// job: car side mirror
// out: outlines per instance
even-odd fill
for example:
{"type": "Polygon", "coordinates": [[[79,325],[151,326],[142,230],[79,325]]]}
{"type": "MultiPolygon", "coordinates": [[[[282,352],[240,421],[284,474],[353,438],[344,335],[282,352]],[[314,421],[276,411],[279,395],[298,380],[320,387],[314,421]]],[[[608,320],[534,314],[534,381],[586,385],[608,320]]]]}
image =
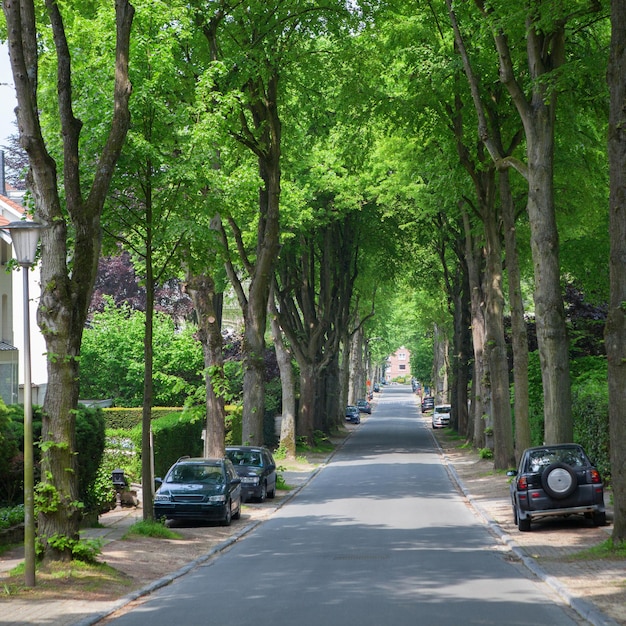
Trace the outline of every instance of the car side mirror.
{"type": "Polygon", "coordinates": [[[241,483],[241,479],[239,478],[234,478],[236,479],[232,479],[230,482],[231,485],[236,485],[241,483]]]}

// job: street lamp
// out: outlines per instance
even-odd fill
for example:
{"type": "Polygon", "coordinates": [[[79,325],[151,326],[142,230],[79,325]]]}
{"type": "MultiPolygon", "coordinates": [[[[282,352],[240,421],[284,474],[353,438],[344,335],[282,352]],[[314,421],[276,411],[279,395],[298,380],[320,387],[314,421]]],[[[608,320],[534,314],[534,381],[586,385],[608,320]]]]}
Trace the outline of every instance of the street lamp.
{"type": "Polygon", "coordinates": [[[34,507],[34,466],[32,416],[32,407],[30,329],[29,292],[28,269],[34,265],[40,231],[44,226],[35,222],[25,221],[15,221],[2,228],[9,230],[15,252],[17,263],[22,267],[23,281],[24,353],[24,505],[25,517],[24,522],[25,576],[25,586],[30,587],[35,587],[35,530],[34,507]]]}

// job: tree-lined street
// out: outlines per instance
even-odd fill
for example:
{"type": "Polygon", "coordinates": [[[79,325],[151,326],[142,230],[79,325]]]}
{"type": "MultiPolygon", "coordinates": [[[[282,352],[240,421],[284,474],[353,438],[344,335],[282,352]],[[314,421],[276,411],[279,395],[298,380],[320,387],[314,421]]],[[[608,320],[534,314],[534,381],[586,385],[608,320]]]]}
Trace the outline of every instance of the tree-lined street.
{"type": "Polygon", "coordinates": [[[293,500],[252,533],[216,559],[175,581],[113,622],[117,625],[231,623],[243,625],[297,624],[303,626],[325,624],[399,625],[432,624],[569,624],[584,623],[562,608],[520,565],[509,561],[499,543],[470,509],[447,474],[426,422],[421,420],[410,387],[394,386],[386,388],[372,417],[358,428],[325,468],[293,500]]]}

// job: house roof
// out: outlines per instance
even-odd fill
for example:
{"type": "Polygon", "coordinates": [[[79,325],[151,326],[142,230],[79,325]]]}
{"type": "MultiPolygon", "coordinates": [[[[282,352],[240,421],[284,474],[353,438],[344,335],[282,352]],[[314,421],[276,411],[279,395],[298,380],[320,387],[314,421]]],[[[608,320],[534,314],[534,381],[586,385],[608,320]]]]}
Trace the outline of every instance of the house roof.
{"type": "Polygon", "coordinates": [[[0,194],[0,205],[2,209],[2,213],[4,214],[6,209],[7,211],[17,213],[17,216],[22,216],[24,213],[24,208],[18,203],[6,196],[0,194]]]}
{"type": "MultiPolygon", "coordinates": [[[[24,216],[25,212],[24,208],[16,201],[6,196],[0,194],[0,229],[12,222],[20,220],[24,216]]],[[[6,232],[6,231],[2,231],[0,237],[9,243],[10,239],[6,232]]]]}

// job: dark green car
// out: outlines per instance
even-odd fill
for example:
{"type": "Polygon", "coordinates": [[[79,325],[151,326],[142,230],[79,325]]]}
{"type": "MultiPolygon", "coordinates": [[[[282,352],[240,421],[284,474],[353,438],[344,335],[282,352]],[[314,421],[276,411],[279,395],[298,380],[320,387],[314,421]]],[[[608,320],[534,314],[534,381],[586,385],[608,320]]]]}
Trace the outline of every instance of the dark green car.
{"type": "Polygon", "coordinates": [[[165,518],[166,522],[189,521],[216,521],[224,525],[230,525],[231,520],[240,518],[242,497],[241,481],[229,459],[212,459],[183,457],[172,466],[163,480],[159,478],[155,479],[159,486],[154,496],[154,515],[156,519],[165,518]]]}
{"type": "Polygon", "coordinates": [[[227,456],[233,464],[234,468],[241,480],[242,496],[244,502],[254,499],[261,502],[275,497],[277,479],[276,464],[268,448],[261,446],[228,446],[225,451],[227,456]]]}

